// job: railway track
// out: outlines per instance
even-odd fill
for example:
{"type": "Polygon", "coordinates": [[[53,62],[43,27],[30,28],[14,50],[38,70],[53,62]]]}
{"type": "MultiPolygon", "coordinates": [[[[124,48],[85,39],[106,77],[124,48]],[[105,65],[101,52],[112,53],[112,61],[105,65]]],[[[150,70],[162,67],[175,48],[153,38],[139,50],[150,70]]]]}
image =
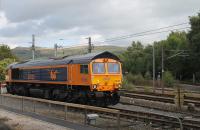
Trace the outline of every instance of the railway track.
{"type": "MultiPolygon", "coordinates": [[[[152,93],[139,92],[138,90],[138,92],[134,91],[135,92],[131,91],[132,92],[128,91],[123,91],[122,97],[123,96],[133,98],[142,99],[156,101],[168,103],[172,103],[173,105],[175,97],[175,96],[170,94],[166,94],[152,93]]],[[[184,99],[184,104],[187,105],[188,103],[192,103],[196,105],[194,106],[200,107],[200,98],[195,97],[191,97],[185,96],[184,99]]]]}
{"type": "MultiPolygon", "coordinates": [[[[200,86],[195,86],[187,84],[179,84],[180,87],[186,92],[197,94],[200,94],[200,86]]],[[[174,89],[172,88],[165,88],[163,89],[166,95],[167,92],[168,93],[173,93],[174,91],[174,89]]],[[[135,89],[139,91],[145,91],[145,87],[143,86],[135,86],[135,89]]],[[[156,86],[155,90],[156,92],[161,94],[162,92],[162,88],[158,87],[158,89],[156,86]]],[[[152,94],[154,89],[153,87],[152,87],[148,87],[149,91],[151,91],[152,94]]],[[[124,89],[121,90],[124,91],[124,89]]]]}
{"type": "MultiPolygon", "coordinates": [[[[169,125],[173,128],[178,127],[176,128],[180,127],[180,124],[182,124],[184,128],[192,128],[196,130],[200,129],[200,118],[193,118],[195,117],[187,118],[186,119],[187,115],[182,114],[178,113],[166,112],[162,111],[154,110],[147,108],[130,105],[126,105],[116,106],[110,106],[108,107],[109,109],[84,105],[66,103],[41,99],[39,99],[28,97],[24,97],[13,95],[1,95],[1,105],[5,104],[9,100],[5,100],[5,98],[7,98],[11,101],[12,100],[18,100],[19,102],[12,103],[11,108],[13,105],[17,105],[21,106],[21,109],[24,110],[24,101],[30,101],[30,103],[34,103],[41,102],[47,103],[46,105],[47,109],[49,107],[49,103],[51,103],[55,105],[65,105],[69,106],[68,111],[70,111],[70,107],[75,109],[71,112],[77,112],[80,114],[84,114],[86,109],[90,110],[87,112],[92,113],[97,113],[105,115],[109,115],[115,119],[116,120],[120,119],[120,122],[126,121],[130,122],[139,121],[143,122],[147,124],[156,124],[162,126],[169,126],[169,125]],[[3,101],[7,101],[4,104],[3,101]],[[18,103],[23,103],[21,104],[18,103]],[[138,107],[136,108],[133,107],[138,107]]],[[[39,108],[44,109],[43,107],[39,107],[39,108]]],[[[50,108],[53,109],[53,107],[50,108]]],[[[56,108],[55,111],[57,110],[56,108]]]]}
{"type": "MultiPolygon", "coordinates": [[[[173,128],[178,127],[176,128],[180,127],[180,125],[185,128],[193,128],[195,130],[199,130],[200,128],[200,121],[199,117],[198,119],[191,117],[189,118],[187,115],[174,113],[166,114],[169,112],[160,112],[161,113],[151,112],[149,108],[149,111],[146,111],[130,110],[118,107],[110,107],[112,108],[120,111],[120,118],[123,118],[132,120],[136,120],[145,122],[149,124],[157,124],[164,127],[165,126],[169,126],[169,125],[173,128]]],[[[139,106],[138,108],[140,108],[139,106]]]]}

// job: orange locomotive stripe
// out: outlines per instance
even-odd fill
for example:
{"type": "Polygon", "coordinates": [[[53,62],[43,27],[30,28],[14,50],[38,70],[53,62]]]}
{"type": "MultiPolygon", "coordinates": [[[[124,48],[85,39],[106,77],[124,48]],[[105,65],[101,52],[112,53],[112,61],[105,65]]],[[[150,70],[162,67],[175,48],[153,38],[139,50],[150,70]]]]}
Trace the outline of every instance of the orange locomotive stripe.
{"type": "Polygon", "coordinates": [[[9,82],[15,82],[28,83],[33,83],[46,84],[57,84],[70,85],[85,85],[90,86],[90,84],[72,84],[66,81],[67,82],[63,82],[57,81],[59,82],[51,81],[47,81],[33,80],[29,81],[31,80],[12,80],[10,81],[6,81],[9,82]]]}
{"type": "Polygon", "coordinates": [[[49,84],[66,84],[69,82],[65,82],[57,81],[59,82],[51,81],[47,81],[33,80],[12,80],[9,82],[18,82],[31,83],[41,83],[46,84],[44,83],[49,84]]]}

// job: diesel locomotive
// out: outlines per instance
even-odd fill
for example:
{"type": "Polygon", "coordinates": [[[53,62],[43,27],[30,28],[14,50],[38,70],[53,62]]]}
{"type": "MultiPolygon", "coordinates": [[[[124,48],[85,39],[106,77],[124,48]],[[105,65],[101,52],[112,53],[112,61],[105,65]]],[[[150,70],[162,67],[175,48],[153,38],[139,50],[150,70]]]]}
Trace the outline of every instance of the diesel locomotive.
{"type": "Polygon", "coordinates": [[[44,98],[46,99],[63,101],[68,102],[101,106],[114,105],[118,103],[120,98],[118,91],[121,86],[122,82],[122,72],[120,59],[115,55],[109,52],[105,51],[98,53],[91,53],[83,55],[79,55],[64,57],[60,59],[37,60],[18,63],[15,63],[8,66],[7,71],[6,79],[7,89],[9,93],[14,94],[25,96],[44,98]]]}

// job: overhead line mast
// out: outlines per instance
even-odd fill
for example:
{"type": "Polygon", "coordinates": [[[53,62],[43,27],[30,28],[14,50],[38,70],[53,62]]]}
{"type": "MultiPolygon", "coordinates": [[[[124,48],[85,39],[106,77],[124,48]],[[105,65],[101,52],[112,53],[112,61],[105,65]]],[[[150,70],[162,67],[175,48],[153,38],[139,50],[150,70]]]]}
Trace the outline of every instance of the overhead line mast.
{"type": "Polygon", "coordinates": [[[32,38],[32,60],[35,60],[35,35],[33,33],[32,38]]]}
{"type": "Polygon", "coordinates": [[[88,39],[88,53],[91,53],[92,51],[92,50],[91,37],[86,38],[88,39]]]}
{"type": "Polygon", "coordinates": [[[154,42],[152,46],[153,50],[153,56],[152,54],[153,58],[153,69],[152,67],[153,71],[153,92],[155,93],[156,90],[155,85],[155,44],[154,42]]]}

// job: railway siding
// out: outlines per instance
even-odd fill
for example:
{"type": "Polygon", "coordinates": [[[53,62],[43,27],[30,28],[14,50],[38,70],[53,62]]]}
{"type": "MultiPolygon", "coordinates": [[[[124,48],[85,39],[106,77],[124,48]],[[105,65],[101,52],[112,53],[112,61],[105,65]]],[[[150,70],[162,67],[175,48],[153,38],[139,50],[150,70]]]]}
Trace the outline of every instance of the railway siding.
{"type": "MultiPolygon", "coordinates": [[[[169,103],[174,104],[175,102],[175,95],[165,94],[152,93],[148,92],[131,91],[130,91],[123,91],[122,96],[133,98],[142,99],[155,101],[169,103]]],[[[186,104],[191,103],[193,104],[197,107],[200,107],[200,97],[184,96],[184,105],[188,105],[186,104]]]]}
{"type": "MultiPolygon", "coordinates": [[[[176,127],[178,128],[180,123],[176,120],[185,116],[179,113],[174,113],[159,111],[147,108],[130,105],[113,106],[108,108],[103,108],[85,105],[76,104],[53,101],[42,99],[26,97],[18,96],[7,94],[2,94],[0,97],[0,104],[6,107],[20,110],[26,112],[30,112],[35,113],[39,115],[43,115],[61,119],[65,120],[79,124],[83,124],[88,125],[87,114],[93,114],[95,113],[99,115],[99,119],[97,119],[97,123],[93,126],[105,129],[129,129],[130,126],[133,126],[135,121],[139,121],[143,122],[147,124],[158,124],[162,126],[168,125],[170,124],[173,128],[176,127]]],[[[187,118],[187,120],[183,122],[184,127],[198,129],[200,129],[200,119],[191,117],[191,119],[187,118]]]]}
{"type": "MultiPolygon", "coordinates": [[[[126,97],[121,96],[120,101],[120,103],[124,104],[128,104],[133,105],[146,107],[150,108],[155,109],[166,111],[170,111],[179,112],[179,111],[175,105],[175,104],[161,102],[149,100],[143,99],[134,98],[126,97]]],[[[185,105],[182,109],[183,111],[187,111],[187,107],[185,105]]]]}
{"type": "Polygon", "coordinates": [[[194,130],[196,130],[200,129],[200,118],[197,118],[190,115],[190,116],[184,114],[173,112],[169,112],[158,110],[151,109],[138,106],[129,105],[128,107],[125,105],[119,104],[115,106],[110,107],[121,111],[121,117],[125,117],[127,118],[136,120],[140,120],[154,124],[154,123],[158,124],[167,125],[171,124],[173,128],[178,127],[181,125],[182,125],[186,128],[194,128],[194,130]]]}

